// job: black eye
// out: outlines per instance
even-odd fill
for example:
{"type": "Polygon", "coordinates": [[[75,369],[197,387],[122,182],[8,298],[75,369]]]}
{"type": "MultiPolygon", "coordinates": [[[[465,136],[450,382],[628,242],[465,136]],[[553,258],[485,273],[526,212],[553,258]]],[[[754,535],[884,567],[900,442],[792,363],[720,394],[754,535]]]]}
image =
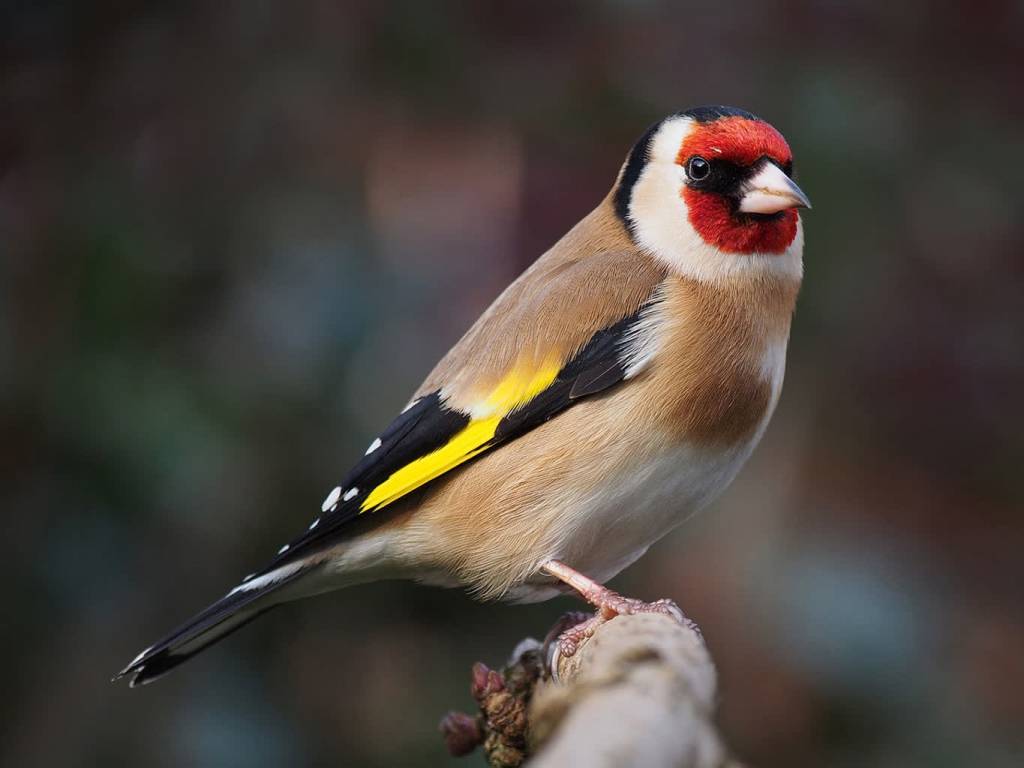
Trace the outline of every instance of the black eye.
{"type": "Polygon", "coordinates": [[[688,161],[686,170],[688,178],[693,181],[701,181],[705,179],[710,175],[711,169],[711,165],[706,159],[700,156],[693,156],[688,161]]]}

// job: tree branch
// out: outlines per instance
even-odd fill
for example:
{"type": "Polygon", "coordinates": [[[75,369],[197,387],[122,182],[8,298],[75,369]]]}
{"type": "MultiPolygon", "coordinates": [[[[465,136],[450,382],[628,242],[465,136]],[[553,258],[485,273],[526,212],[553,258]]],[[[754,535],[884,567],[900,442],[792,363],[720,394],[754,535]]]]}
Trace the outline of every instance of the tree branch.
{"type": "Polygon", "coordinates": [[[596,768],[640,765],[652,768],[736,768],[712,722],[717,674],[697,628],[662,615],[638,614],[619,616],[597,627],[572,657],[555,658],[551,677],[545,674],[539,644],[532,640],[521,643],[509,666],[500,673],[478,664],[474,668],[473,694],[482,710],[476,718],[452,712],[441,724],[452,753],[464,754],[482,742],[491,767],[513,768],[529,757],[530,768],[559,768],[566,765],[584,765],[596,768]]]}

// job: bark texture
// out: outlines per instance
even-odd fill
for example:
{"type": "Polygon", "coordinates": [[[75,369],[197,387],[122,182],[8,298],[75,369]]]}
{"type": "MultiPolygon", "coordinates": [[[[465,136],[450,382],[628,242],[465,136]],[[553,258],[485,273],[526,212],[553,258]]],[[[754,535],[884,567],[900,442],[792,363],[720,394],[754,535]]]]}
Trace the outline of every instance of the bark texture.
{"type": "Polygon", "coordinates": [[[508,667],[499,672],[478,665],[474,670],[473,693],[482,711],[476,717],[452,713],[441,723],[450,747],[463,754],[476,743],[483,743],[490,765],[506,768],[524,764],[533,768],[561,768],[568,765],[584,765],[593,768],[644,766],[648,768],[738,768],[716,730],[712,719],[716,693],[716,671],[700,634],[695,626],[656,614],[621,615],[598,627],[573,656],[552,658],[550,674],[542,674],[537,643],[522,642],[508,667]]]}

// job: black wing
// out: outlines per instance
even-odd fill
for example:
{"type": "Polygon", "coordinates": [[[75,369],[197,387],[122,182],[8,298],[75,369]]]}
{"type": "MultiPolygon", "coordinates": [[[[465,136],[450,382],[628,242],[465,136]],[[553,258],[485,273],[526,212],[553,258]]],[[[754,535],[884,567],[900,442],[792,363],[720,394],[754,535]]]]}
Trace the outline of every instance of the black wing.
{"type": "MultiPolygon", "coordinates": [[[[322,515],[314,520],[305,533],[283,547],[266,567],[248,576],[239,586],[157,643],[140,653],[117,677],[132,676],[132,686],[151,682],[278,603],[275,591],[299,579],[316,564],[307,557],[335,542],[340,531],[362,514],[367,514],[391,501],[373,506],[366,503],[373,490],[404,468],[449,446],[472,422],[471,415],[447,406],[438,390],[420,398],[395,419],[325,500],[322,515]]],[[[558,415],[576,402],[612,388],[634,373],[628,361],[633,343],[642,343],[640,321],[647,306],[598,333],[561,368],[546,388],[499,419],[490,434],[463,457],[454,467],[521,435],[558,415]]],[[[427,487],[437,476],[416,487],[427,487]]]]}
{"type": "MultiPolygon", "coordinates": [[[[446,405],[438,390],[417,400],[390,425],[371,446],[371,450],[350,471],[325,501],[322,515],[314,520],[308,531],[288,544],[267,567],[253,575],[263,575],[330,543],[338,531],[360,515],[371,512],[364,503],[374,489],[405,466],[443,447],[471,423],[470,415],[446,405]]],[[[471,454],[473,458],[523,434],[554,417],[582,399],[603,392],[626,379],[628,349],[637,339],[638,322],[653,304],[648,303],[626,318],[596,333],[585,346],[564,365],[549,386],[526,403],[511,411],[500,420],[492,437],[471,454]]],[[[435,478],[418,487],[425,487],[439,478],[435,478]]]]}

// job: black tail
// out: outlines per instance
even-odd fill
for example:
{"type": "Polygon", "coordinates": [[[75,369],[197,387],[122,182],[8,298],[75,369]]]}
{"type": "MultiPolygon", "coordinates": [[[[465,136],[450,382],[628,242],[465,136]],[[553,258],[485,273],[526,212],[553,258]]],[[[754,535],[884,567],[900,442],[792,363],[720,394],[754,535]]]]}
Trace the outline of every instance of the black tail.
{"type": "Polygon", "coordinates": [[[269,598],[271,594],[308,571],[296,564],[295,568],[285,573],[286,567],[253,579],[230,592],[163,639],[147,648],[112,679],[116,680],[131,675],[130,687],[151,682],[268,610],[280,601],[269,598]]]}

